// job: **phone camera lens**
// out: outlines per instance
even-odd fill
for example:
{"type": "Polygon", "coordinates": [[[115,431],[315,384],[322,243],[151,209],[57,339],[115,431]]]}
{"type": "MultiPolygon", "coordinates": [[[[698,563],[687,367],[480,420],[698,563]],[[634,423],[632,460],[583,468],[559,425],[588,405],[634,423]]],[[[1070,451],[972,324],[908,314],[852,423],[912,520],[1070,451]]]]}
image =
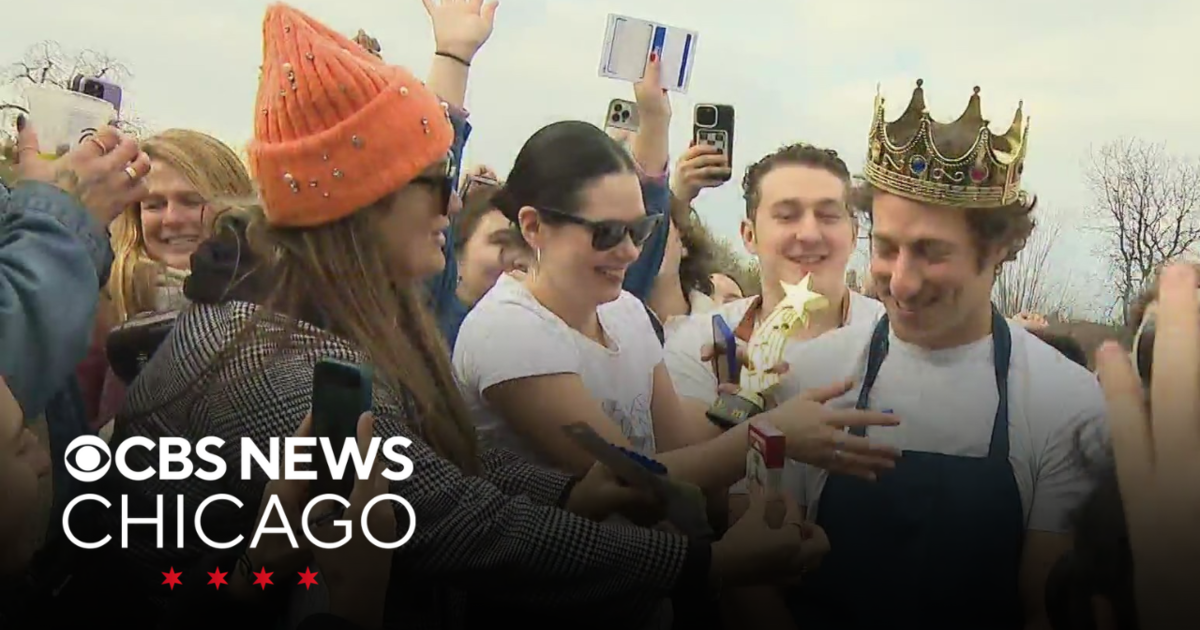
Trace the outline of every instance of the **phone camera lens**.
{"type": "Polygon", "coordinates": [[[627,121],[630,117],[630,112],[628,111],[624,111],[620,114],[622,121],[627,121]]]}
{"type": "Polygon", "coordinates": [[[696,109],[696,125],[703,127],[711,127],[716,125],[717,121],[717,111],[715,107],[711,106],[701,106],[696,109]]]}
{"type": "Polygon", "coordinates": [[[612,122],[616,123],[621,121],[622,117],[620,113],[614,113],[611,117],[612,122]]]}
{"type": "Polygon", "coordinates": [[[615,103],[613,107],[614,112],[618,113],[623,111],[623,105],[619,103],[615,103]]]}

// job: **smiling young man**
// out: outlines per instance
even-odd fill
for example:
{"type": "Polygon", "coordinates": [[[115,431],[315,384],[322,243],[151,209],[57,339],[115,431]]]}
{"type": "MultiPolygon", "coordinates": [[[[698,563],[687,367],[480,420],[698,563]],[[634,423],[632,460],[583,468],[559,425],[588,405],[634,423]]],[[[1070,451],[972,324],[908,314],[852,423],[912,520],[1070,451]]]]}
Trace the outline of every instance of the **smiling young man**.
{"type": "MultiPolygon", "coordinates": [[[[846,267],[855,249],[858,231],[857,217],[850,203],[851,176],[845,162],[832,150],[801,143],[781,147],[749,167],[742,183],[747,212],[740,229],[745,249],[758,260],[762,283],[761,295],[727,302],[713,312],[691,316],[677,328],[666,344],[666,363],[676,390],[689,411],[701,416],[717,399],[718,380],[709,362],[701,358],[703,346],[714,344],[712,316],[719,313],[743,344],[748,341],[758,322],[771,312],[784,298],[783,282],[795,284],[811,273],[814,290],[828,298],[832,307],[812,314],[810,326],[797,332],[784,353],[794,361],[805,353],[806,342],[827,333],[845,334],[854,327],[867,331],[882,314],[881,305],[849,290],[844,283],[846,267]]],[[[696,443],[712,436],[686,436],[688,443],[696,443]]],[[[715,426],[702,423],[697,425],[714,434],[719,431],[715,426]]]]}
{"type": "Polygon", "coordinates": [[[993,284],[1001,266],[1018,254],[1034,227],[1034,199],[1019,187],[1027,147],[1025,122],[1020,107],[1008,132],[993,136],[981,114],[977,87],[964,114],[952,124],[938,124],[928,116],[920,81],[907,110],[897,121],[885,123],[882,98],[877,100],[865,173],[870,198],[872,283],[888,314],[847,352],[862,357],[851,375],[834,373],[810,361],[792,364],[797,379],[809,387],[852,376],[857,385],[832,405],[893,411],[901,421],[898,427],[872,427],[868,437],[904,450],[895,468],[870,483],[797,466],[791,485],[815,522],[824,529],[834,550],[790,599],[797,626],[809,629],[841,628],[1010,629],[1046,627],[1043,596],[1046,576],[1069,546],[1069,517],[1091,488],[1080,446],[1102,436],[1105,406],[1096,378],[1021,327],[1005,320],[990,303],[993,284]]]}

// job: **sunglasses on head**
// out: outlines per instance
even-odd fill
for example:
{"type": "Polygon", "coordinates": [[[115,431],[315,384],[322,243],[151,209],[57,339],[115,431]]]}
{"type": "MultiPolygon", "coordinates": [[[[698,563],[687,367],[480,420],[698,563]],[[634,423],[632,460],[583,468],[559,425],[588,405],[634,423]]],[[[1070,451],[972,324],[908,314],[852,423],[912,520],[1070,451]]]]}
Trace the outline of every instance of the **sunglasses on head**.
{"type": "Polygon", "coordinates": [[[595,251],[607,251],[621,244],[628,235],[635,246],[641,247],[650,236],[663,217],[659,215],[649,215],[633,221],[607,220],[594,221],[557,210],[541,208],[537,211],[558,221],[586,227],[592,234],[591,244],[595,251]]]}
{"type": "Polygon", "coordinates": [[[448,215],[452,196],[455,194],[455,184],[457,177],[456,166],[452,155],[448,155],[445,161],[445,169],[443,174],[434,175],[430,174],[423,174],[413,178],[412,183],[427,186],[438,192],[441,212],[443,216],[448,215]]]}

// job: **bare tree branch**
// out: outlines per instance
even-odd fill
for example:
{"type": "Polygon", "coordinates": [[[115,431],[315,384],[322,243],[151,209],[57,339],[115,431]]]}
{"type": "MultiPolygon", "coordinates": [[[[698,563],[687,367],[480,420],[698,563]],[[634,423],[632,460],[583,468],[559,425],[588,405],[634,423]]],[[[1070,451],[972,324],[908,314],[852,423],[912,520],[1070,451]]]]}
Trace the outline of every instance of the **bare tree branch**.
{"type": "Polygon", "coordinates": [[[1022,312],[1040,313],[1050,321],[1067,321],[1073,318],[1075,309],[1067,291],[1068,279],[1055,280],[1046,271],[1051,268],[1051,253],[1061,233],[1060,225],[1042,218],[1016,259],[1002,266],[993,286],[993,300],[1004,315],[1010,317],[1022,312]]]}
{"type": "MultiPolygon", "coordinates": [[[[105,53],[89,50],[66,52],[56,41],[43,41],[28,48],[21,59],[6,66],[0,66],[0,84],[14,87],[19,95],[22,88],[29,85],[52,85],[67,89],[75,75],[82,75],[119,83],[124,82],[133,77],[130,69],[121,61],[105,53]]],[[[23,101],[12,103],[0,102],[0,142],[11,138],[14,119],[19,109],[23,110],[23,101]]],[[[144,135],[148,126],[135,115],[130,115],[127,104],[122,104],[121,127],[126,131],[139,136],[144,135]]]]}
{"type": "Polygon", "coordinates": [[[1099,225],[1096,229],[1105,236],[1105,246],[1101,254],[1110,264],[1118,293],[1117,302],[1120,307],[1120,321],[1126,321],[1131,304],[1140,290],[1162,265],[1193,250],[1200,240],[1200,160],[1169,154],[1163,145],[1148,143],[1138,139],[1119,139],[1090,152],[1084,175],[1093,196],[1089,210],[1099,225]]]}

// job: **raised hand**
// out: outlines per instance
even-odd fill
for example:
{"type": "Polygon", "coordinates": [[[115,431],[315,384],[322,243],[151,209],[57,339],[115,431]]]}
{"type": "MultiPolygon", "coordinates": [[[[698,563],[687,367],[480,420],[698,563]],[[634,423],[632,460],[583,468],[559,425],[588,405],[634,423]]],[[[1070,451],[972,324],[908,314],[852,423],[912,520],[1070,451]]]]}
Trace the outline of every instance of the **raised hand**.
{"type": "Polygon", "coordinates": [[[661,72],[661,61],[656,55],[652,53],[642,80],[634,85],[634,92],[640,118],[644,121],[648,118],[655,119],[669,119],[671,115],[671,106],[668,91],[662,87],[661,72]]]}
{"type": "Polygon", "coordinates": [[[1200,304],[1197,272],[1191,265],[1179,264],[1166,268],[1161,276],[1150,392],[1144,390],[1126,352],[1115,342],[1109,342],[1097,353],[1097,370],[1106,398],[1118,479],[1133,556],[1138,610],[1144,628],[1170,627],[1182,619],[1200,619],[1200,604],[1194,596],[1194,585],[1200,582],[1200,543],[1195,532],[1200,531],[1200,304]]]}
{"type": "Polygon", "coordinates": [[[125,209],[144,198],[148,193],[143,179],[151,169],[150,158],[140,149],[136,139],[108,126],[82,142],[57,159],[50,161],[39,158],[40,149],[36,135],[28,121],[22,121],[18,132],[17,153],[17,179],[40,181],[54,185],[76,198],[101,225],[107,226],[125,209]]]}
{"type": "Polygon", "coordinates": [[[421,0],[431,19],[437,51],[455,56],[464,61],[469,63],[492,34],[498,2],[493,0],[421,0]]]}
{"type": "Polygon", "coordinates": [[[726,157],[715,147],[703,144],[697,144],[690,147],[679,159],[671,185],[672,191],[677,198],[687,203],[691,203],[703,189],[718,187],[730,178],[732,173],[726,157]]]}

